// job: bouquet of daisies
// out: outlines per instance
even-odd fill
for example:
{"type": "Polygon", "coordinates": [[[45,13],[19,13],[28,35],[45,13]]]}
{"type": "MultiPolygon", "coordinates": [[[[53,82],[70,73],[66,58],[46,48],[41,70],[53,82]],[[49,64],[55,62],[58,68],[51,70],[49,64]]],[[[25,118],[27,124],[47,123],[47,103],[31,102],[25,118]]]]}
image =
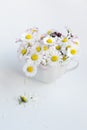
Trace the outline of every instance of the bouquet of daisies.
{"type": "Polygon", "coordinates": [[[66,33],[67,32],[65,35],[53,29],[52,29],[48,31],[44,34],[40,34],[38,28],[31,28],[27,30],[22,34],[22,36],[16,41],[21,43],[20,44],[18,51],[18,55],[20,59],[25,61],[25,66],[24,64],[23,70],[26,75],[27,76],[32,77],[36,74],[38,69],[36,68],[42,67],[42,69],[53,66],[62,65],[66,64],[74,58],[78,53],[78,45],[79,43],[78,38],[77,36],[72,34],[72,32],[68,29],[66,29],[66,33]]]}

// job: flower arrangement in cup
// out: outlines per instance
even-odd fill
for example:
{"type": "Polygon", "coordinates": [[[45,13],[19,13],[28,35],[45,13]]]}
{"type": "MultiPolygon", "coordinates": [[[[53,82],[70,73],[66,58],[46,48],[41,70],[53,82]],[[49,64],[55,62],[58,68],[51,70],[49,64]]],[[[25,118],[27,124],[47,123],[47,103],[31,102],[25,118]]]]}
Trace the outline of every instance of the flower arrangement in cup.
{"type": "Polygon", "coordinates": [[[37,70],[38,67],[42,67],[42,69],[49,67],[54,66],[54,67],[58,65],[58,64],[61,65],[65,64],[72,60],[72,58],[76,57],[76,56],[78,53],[78,47],[79,43],[78,38],[77,36],[72,34],[72,32],[68,29],[66,29],[66,33],[67,32],[65,35],[60,32],[56,31],[57,30],[52,29],[48,31],[44,34],[40,34],[38,28],[31,28],[27,30],[22,34],[22,36],[16,41],[21,43],[20,44],[18,51],[18,55],[20,59],[25,61],[25,66],[24,64],[23,70],[26,75],[26,76],[31,77],[35,76],[37,72],[38,68],[37,70]]]}

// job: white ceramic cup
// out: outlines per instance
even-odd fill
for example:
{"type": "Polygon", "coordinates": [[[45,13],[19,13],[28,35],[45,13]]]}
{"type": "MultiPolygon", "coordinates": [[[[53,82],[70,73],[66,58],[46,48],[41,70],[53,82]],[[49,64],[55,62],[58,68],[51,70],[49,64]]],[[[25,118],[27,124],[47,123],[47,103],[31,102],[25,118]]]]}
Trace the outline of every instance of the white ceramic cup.
{"type": "Polygon", "coordinates": [[[49,83],[55,81],[56,79],[61,77],[64,73],[68,72],[77,68],[79,64],[78,60],[74,60],[70,62],[69,63],[64,65],[60,65],[60,64],[56,66],[47,66],[47,68],[43,68],[43,66],[39,67],[38,68],[37,74],[35,75],[34,79],[38,80],[42,82],[49,83]]]}

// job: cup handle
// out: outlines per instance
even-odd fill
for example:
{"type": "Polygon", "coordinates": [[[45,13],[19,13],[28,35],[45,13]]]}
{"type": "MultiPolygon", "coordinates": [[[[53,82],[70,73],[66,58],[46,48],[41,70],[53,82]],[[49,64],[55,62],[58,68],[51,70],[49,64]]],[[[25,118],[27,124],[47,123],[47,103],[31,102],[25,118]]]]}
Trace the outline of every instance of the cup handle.
{"type": "Polygon", "coordinates": [[[68,66],[66,70],[66,72],[68,72],[76,69],[79,65],[79,61],[77,60],[73,60],[73,61],[75,65],[74,64],[72,68],[68,66]]]}

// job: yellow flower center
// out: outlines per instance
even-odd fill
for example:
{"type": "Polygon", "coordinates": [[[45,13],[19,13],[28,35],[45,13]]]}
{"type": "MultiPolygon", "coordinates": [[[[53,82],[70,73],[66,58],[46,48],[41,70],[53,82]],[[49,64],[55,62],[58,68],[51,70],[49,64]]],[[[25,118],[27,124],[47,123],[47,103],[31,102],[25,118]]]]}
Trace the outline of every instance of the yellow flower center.
{"type": "Polygon", "coordinates": [[[61,48],[61,46],[59,45],[55,47],[57,48],[55,49],[60,50],[61,48]]]}
{"type": "Polygon", "coordinates": [[[71,47],[70,45],[67,45],[66,48],[67,49],[71,47]]]}
{"type": "Polygon", "coordinates": [[[32,66],[28,66],[27,69],[28,72],[33,72],[33,67],[32,66]]]}
{"type": "Polygon", "coordinates": [[[20,96],[21,102],[27,103],[26,102],[28,101],[26,97],[24,96],[20,96]]]}
{"type": "Polygon", "coordinates": [[[37,31],[36,29],[32,29],[33,34],[34,32],[38,32],[37,31]]]}
{"type": "Polygon", "coordinates": [[[77,50],[73,49],[71,49],[70,52],[73,56],[74,55],[77,53],[77,50]]]}
{"type": "Polygon", "coordinates": [[[31,57],[31,59],[35,61],[38,60],[38,55],[37,54],[33,54],[31,57]]]}
{"type": "Polygon", "coordinates": [[[37,52],[40,52],[41,51],[41,47],[39,46],[37,46],[36,49],[37,52]]]}
{"type": "Polygon", "coordinates": [[[58,61],[58,56],[55,55],[51,57],[51,60],[54,62],[58,61]]]}
{"type": "Polygon", "coordinates": [[[51,34],[52,31],[50,30],[49,29],[47,33],[48,35],[51,34]]]}
{"type": "Polygon", "coordinates": [[[68,58],[66,56],[63,56],[62,60],[64,61],[68,58]]]}
{"type": "Polygon", "coordinates": [[[78,42],[73,42],[77,45],[80,43],[78,42]]]}
{"type": "Polygon", "coordinates": [[[28,52],[27,51],[26,49],[22,49],[21,52],[22,55],[24,55],[28,52]]]}
{"type": "Polygon", "coordinates": [[[24,37],[29,40],[30,39],[32,39],[32,35],[30,34],[28,34],[24,37]]]}
{"type": "Polygon", "coordinates": [[[51,44],[53,41],[53,40],[49,38],[48,40],[47,38],[47,43],[51,44]]]}
{"type": "Polygon", "coordinates": [[[43,50],[45,51],[49,49],[48,48],[47,46],[43,46],[43,50]]]}
{"type": "Polygon", "coordinates": [[[69,39],[65,38],[61,41],[65,43],[66,42],[68,42],[68,40],[69,39]]]}

